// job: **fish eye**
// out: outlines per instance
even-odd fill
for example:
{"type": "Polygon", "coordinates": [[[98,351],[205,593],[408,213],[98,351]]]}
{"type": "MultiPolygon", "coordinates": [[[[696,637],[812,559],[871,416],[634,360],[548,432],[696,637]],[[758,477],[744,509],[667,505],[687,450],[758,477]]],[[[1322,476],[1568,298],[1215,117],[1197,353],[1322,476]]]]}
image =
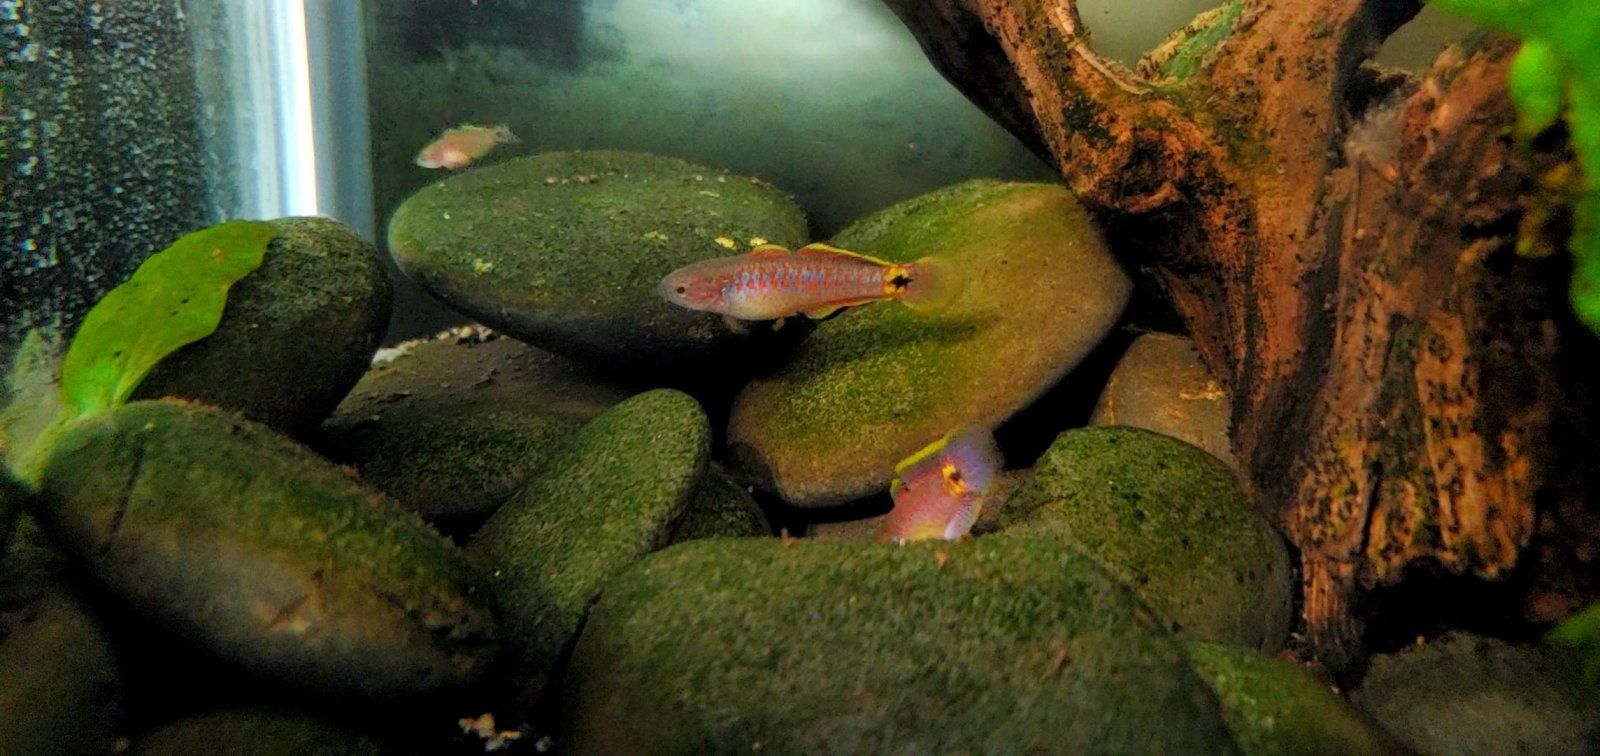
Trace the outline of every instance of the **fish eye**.
{"type": "Polygon", "coordinates": [[[676,287],[676,293],[681,294],[685,294],[687,291],[687,285],[680,285],[676,287]]]}

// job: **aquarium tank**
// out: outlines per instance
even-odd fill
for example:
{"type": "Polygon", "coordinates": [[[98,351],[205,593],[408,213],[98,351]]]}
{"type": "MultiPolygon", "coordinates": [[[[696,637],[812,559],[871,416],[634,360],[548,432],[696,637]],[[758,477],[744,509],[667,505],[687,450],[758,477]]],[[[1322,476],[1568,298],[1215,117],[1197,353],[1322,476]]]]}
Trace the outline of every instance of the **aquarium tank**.
{"type": "Polygon", "coordinates": [[[0,743],[0,754],[956,753],[1600,753],[1600,401],[1590,389],[1600,328],[1600,5],[1574,0],[0,0],[0,743]]]}

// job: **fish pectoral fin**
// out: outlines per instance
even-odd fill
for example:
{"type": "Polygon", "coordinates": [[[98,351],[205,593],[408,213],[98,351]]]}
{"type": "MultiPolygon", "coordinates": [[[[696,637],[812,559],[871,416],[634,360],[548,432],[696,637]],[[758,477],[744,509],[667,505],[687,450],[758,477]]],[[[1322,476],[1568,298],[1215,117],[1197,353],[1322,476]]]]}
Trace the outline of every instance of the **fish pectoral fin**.
{"type": "Polygon", "coordinates": [[[749,330],[745,323],[731,316],[724,315],[723,320],[730,330],[735,333],[742,334],[747,333],[749,330]]]}
{"type": "Polygon", "coordinates": [[[802,311],[803,315],[812,320],[818,320],[827,318],[845,307],[842,305],[831,305],[802,311]]]}
{"type": "Polygon", "coordinates": [[[882,259],[821,243],[812,243],[798,249],[793,253],[798,256],[829,258],[837,258],[841,257],[858,259],[879,265],[890,265],[894,264],[882,259]]]}
{"type": "Polygon", "coordinates": [[[772,323],[771,330],[775,332],[782,328],[786,321],[786,317],[779,317],[772,323]]]}

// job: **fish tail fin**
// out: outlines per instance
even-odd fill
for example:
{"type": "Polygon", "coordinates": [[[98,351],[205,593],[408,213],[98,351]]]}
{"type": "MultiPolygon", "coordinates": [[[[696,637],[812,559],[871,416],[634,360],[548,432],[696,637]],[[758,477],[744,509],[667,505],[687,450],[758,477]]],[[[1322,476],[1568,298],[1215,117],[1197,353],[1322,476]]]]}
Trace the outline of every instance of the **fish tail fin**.
{"type": "Polygon", "coordinates": [[[908,280],[899,297],[908,307],[920,312],[937,312],[947,307],[959,298],[964,283],[959,272],[945,260],[935,257],[926,257],[904,266],[908,280]]]}
{"type": "Polygon", "coordinates": [[[508,124],[500,124],[493,127],[495,135],[498,141],[504,144],[520,144],[521,140],[512,132],[508,124]]]}

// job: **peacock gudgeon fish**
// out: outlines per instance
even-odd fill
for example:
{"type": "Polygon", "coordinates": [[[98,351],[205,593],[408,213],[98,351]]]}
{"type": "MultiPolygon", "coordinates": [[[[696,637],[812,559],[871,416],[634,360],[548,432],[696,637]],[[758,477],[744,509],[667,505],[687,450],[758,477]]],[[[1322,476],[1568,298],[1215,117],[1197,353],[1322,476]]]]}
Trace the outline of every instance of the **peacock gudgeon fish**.
{"type": "Polygon", "coordinates": [[[414,161],[417,166],[432,169],[443,168],[453,170],[464,168],[502,144],[514,144],[520,142],[507,125],[481,126],[467,124],[444,131],[432,142],[420,150],[414,161]]]}
{"type": "Polygon", "coordinates": [[[758,246],[747,254],[710,259],[686,266],[666,275],[657,290],[668,301],[689,309],[720,314],[736,329],[742,329],[738,321],[777,320],[776,329],[785,318],[799,314],[812,319],[822,319],[843,308],[893,298],[915,309],[938,309],[959,295],[959,281],[944,263],[933,257],[909,263],[895,263],[815,242],[794,251],[775,245],[758,246]]]}
{"type": "Polygon", "coordinates": [[[966,535],[979,515],[1002,467],[1002,460],[989,431],[973,426],[964,425],[897,464],[890,492],[895,504],[878,537],[879,541],[902,543],[908,541],[932,539],[957,540],[966,535]]]}

